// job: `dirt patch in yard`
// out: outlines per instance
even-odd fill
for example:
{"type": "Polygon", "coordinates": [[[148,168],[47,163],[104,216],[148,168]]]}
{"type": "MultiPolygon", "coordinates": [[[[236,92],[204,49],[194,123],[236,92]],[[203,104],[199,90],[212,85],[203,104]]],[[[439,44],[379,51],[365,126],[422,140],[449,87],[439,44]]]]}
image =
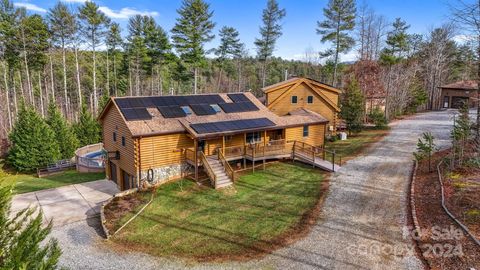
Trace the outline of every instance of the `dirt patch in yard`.
{"type": "MultiPolygon", "coordinates": [[[[441,189],[436,168],[436,165],[449,154],[449,150],[445,150],[437,153],[433,156],[432,165],[432,171],[429,172],[427,160],[419,162],[415,184],[415,199],[418,222],[421,230],[420,238],[418,236],[418,243],[422,254],[428,263],[431,269],[461,269],[480,268],[480,249],[467,235],[447,214],[441,206],[441,189]]],[[[453,190],[447,187],[446,189],[447,197],[452,198],[453,190]]]]}
{"type": "Polygon", "coordinates": [[[105,219],[106,221],[105,225],[109,232],[112,233],[119,228],[122,224],[120,223],[122,218],[128,214],[133,212],[137,207],[147,202],[146,201],[142,193],[134,193],[121,197],[116,197],[108,204],[104,208],[105,219]]]}

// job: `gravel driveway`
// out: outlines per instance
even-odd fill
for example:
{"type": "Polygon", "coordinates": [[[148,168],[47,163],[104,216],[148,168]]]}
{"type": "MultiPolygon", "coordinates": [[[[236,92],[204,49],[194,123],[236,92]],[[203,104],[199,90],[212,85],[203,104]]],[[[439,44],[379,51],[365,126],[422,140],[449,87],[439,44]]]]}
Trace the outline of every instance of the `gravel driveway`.
{"type": "Polygon", "coordinates": [[[421,262],[411,253],[405,252],[405,245],[410,245],[411,241],[402,239],[402,229],[406,221],[406,192],[412,167],[412,156],[418,137],[422,132],[431,131],[437,139],[438,146],[446,146],[449,142],[449,132],[452,122],[452,111],[445,111],[419,114],[411,118],[393,123],[391,133],[372,147],[365,154],[350,161],[332,177],[330,190],[324,205],[323,214],[307,237],[260,260],[241,263],[207,264],[199,264],[156,258],[137,253],[122,254],[111,251],[98,235],[98,221],[90,219],[90,224],[80,222],[54,228],[53,236],[58,238],[64,253],[61,258],[61,264],[72,269],[178,269],[183,268],[206,269],[421,269],[421,262]]]}

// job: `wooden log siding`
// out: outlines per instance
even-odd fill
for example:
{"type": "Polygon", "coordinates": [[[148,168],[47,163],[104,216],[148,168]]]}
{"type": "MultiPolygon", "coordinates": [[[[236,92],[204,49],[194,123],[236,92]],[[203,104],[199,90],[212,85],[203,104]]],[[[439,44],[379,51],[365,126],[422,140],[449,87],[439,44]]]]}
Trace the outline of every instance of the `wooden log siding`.
{"type": "Polygon", "coordinates": [[[303,126],[298,127],[288,128],[286,130],[286,138],[287,142],[290,141],[296,140],[297,141],[304,142],[314,146],[321,146],[324,144],[325,126],[326,125],[310,125],[309,128],[309,132],[308,137],[303,137],[303,126]]]}
{"type": "MultiPolygon", "coordinates": [[[[267,104],[273,104],[273,106],[269,109],[278,115],[283,116],[296,109],[303,108],[316,112],[323,116],[329,121],[329,125],[337,126],[338,122],[338,113],[318,94],[305,83],[301,83],[293,89],[285,96],[274,104],[272,103],[276,100],[281,97],[282,94],[290,89],[291,85],[284,86],[273,91],[266,93],[267,104]],[[297,96],[297,103],[292,105],[291,100],[292,96],[297,96]],[[313,103],[309,104],[307,101],[308,96],[313,96],[313,103]]],[[[309,84],[316,89],[338,106],[339,102],[339,94],[313,84],[309,84]]]]}
{"type": "Polygon", "coordinates": [[[185,161],[185,156],[182,150],[185,149],[194,147],[194,141],[185,134],[180,133],[178,134],[173,134],[141,138],[139,146],[140,150],[140,156],[141,170],[143,171],[152,168],[157,168],[170,165],[179,164],[185,161]]]}
{"type": "Polygon", "coordinates": [[[122,181],[121,169],[133,176],[136,176],[136,161],[134,141],[130,132],[125,123],[125,122],[116,105],[113,105],[107,112],[102,121],[103,122],[102,129],[104,147],[106,151],[111,152],[119,151],[120,155],[120,160],[112,160],[113,163],[117,165],[117,178],[119,185],[122,181]],[[125,146],[122,146],[122,137],[125,137],[125,146]],[[116,141],[113,141],[113,133],[116,132],[116,141]]]}
{"type": "MultiPolygon", "coordinates": [[[[307,86],[305,84],[301,84],[293,90],[282,99],[277,102],[271,109],[271,111],[279,115],[285,115],[289,112],[299,108],[305,108],[318,113],[323,116],[328,120],[332,122],[334,118],[336,113],[334,109],[325,101],[317,94],[307,86]],[[291,101],[291,96],[297,96],[297,103],[292,105],[291,101]],[[313,96],[313,103],[307,103],[307,96],[313,96]]],[[[282,89],[268,94],[269,103],[278,98],[283,91],[287,91],[282,89]]],[[[331,101],[338,102],[338,98],[331,101]]]]}

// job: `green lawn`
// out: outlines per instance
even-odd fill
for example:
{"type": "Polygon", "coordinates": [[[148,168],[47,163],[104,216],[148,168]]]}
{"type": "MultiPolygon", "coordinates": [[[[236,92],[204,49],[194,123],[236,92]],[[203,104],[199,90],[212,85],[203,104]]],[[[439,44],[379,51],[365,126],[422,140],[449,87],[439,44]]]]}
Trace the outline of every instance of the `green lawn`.
{"type": "MultiPolygon", "coordinates": [[[[334,142],[326,142],[326,149],[331,151],[335,149],[336,157],[336,162],[337,164],[340,156],[342,160],[342,163],[351,159],[362,153],[363,150],[373,143],[378,141],[388,134],[389,130],[367,129],[358,134],[350,136],[347,136],[347,140],[343,141],[338,140],[334,142]]],[[[331,159],[331,155],[326,158],[331,159]]]]}
{"type": "Polygon", "coordinates": [[[19,173],[15,174],[5,172],[0,169],[0,185],[14,185],[14,193],[18,194],[63,186],[73,184],[97,180],[104,179],[105,177],[105,173],[78,173],[77,171],[73,170],[66,171],[62,173],[43,178],[39,178],[32,174],[23,174],[19,173]]]}
{"type": "MultiPolygon", "coordinates": [[[[157,190],[154,201],[138,217],[111,239],[117,245],[125,248],[138,250],[159,256],[177,256],[205,260],[254,256],[259,254],[272,248],[271,241],[283,242],[279,239],[292,236],[294,227],[299,224],[304,214],[309,213],[319,200],[322,194],[321,184],[325,175],[319,170],[297,163],[275,163],[267,166],[265,171],[261,170],[241,176],[235,184],[235,190],[227,190],[221,191],[198,186],[191,181],[183,180],[163,185],[157,190]]],[[[134,214],[129,213],[121,218],[114,226],[118,227],[134,214]]],[[[151,193],[142,194],[148,202],[151,193]]],[[[142,206],[135,207],[134,213],[142,206]]]]}

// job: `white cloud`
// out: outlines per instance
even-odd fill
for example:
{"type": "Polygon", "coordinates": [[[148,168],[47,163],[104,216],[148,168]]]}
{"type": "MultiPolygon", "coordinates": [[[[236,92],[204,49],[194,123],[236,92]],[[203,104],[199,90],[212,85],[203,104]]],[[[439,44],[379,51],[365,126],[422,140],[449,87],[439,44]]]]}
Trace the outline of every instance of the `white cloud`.
{"type": "Polygon", "coordinates": [[[155,11],[141,11],[126,7],[118,11],[113,10],[108,7],[104,6],[101,6],[98,8],[108,16],[114,19],[127,19],[135,15],[141,15],[152,16],[154,17],[159,15],[159,13],[155,11]]]}
{"type": "Polygon", "coordinates": [[[460,34],[455,36],[454,35],[453,40],[456,42],[460,44],[463,44],[469,41],[475,40],[477,38],[473,35],[470,35],[460,34]]]}
{"type": "Polygon", "coordinates": [[[47,12],[47,10],[36,5],[31,3],[19,2],[13,4],[17,7],[22,7],[30,11],[34,11],[43,13],[47,12]]]}

